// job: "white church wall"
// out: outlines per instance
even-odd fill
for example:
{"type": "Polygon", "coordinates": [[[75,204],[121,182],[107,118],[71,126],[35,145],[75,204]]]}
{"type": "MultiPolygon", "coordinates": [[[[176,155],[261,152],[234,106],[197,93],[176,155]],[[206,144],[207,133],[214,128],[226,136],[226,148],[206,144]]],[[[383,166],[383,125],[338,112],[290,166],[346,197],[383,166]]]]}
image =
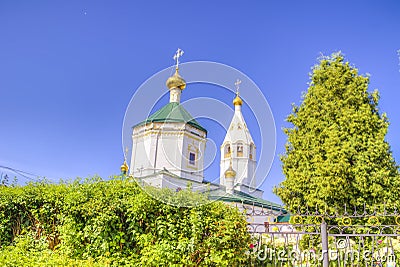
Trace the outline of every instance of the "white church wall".
{"type": "Polygon", "coordinates": [[[202,182],[204,175],[203,171],[204,167],[204,156],[205,146],[206,140],[203,132],[203,136],[199,136],[192,133],[193,132],[199,131],[193,127],[187,127],[185,133],[183,137],[183,150],[181,160],[182,171],[181,176],[188,179],[192,179],[198,182],[202,182]],[[194,157],[194,162],[191,158],[191,152],[194,157]]]}
{"type": "Polygon", "coordinates": [[[162,188],[163,181],[162,176],[158,175],[149,175],[149,176],[143,179],[143,183],[144,181],[145,185],[147,185],[159,188],[162,188]]]}
{"type": "Polygon", "coordinates": [[[253,205],[245,204],[234,202],[233,202],[229,204],[235,207],[237,207],[240,211],[245,213],[246,215],[246,219],[249,224],[258,225],[260,225],[260,227],[264,227],[265,223],[271,225],[275,224],[275,221],[278,215],[281,215],[281,211],[273,210],[268,207],[261,207],[253,205]]]}
{"type": "Polygon", "coordinates": [[[250,160],[249,159],[248,168],[248,183],[251,187],[255,187],[258,186],[257,181],[256,172],[255,174],[256,168],[256,161],[250,160]]]}
{"type": "Polygon", "coordinates": [[[150,155],[154,153],[155,147],[155,138],[150,135],[134,139],[133,141],[135,149],[132,154],[131,163],[131,174],[132,174],[138,177],[148,175],[155,172],[153,167],[154,159],[150,155]]]}
{"type": "Polygon", "coordinates": [[[205,133],[193,127],[189,126],[185,123],[167,123],[150,123],[146,125],[136,127],[133,132],[133,148],[131,162],[131,174],[137,177],[143,177],[161,170],[165,169],[178,176],[198,182],[202,182],[203,178],[204,155],[205,147],[205,133]],[[196,160],[191,165],[190,158],[190,152],[195,154],[196,160]]]}
{"type": "Polygon", "coordinates": [[[157,168],[161,170],[165,168],[176,175],[180,175],[181,167],[181,163],[180,159],[182,151],[182,138],[179,134],[179,132],[174,129],[165,129],[164,127],[161,137],[159,141],[158,155],[153,155],[159,159],[157,163],[157,168]]]}

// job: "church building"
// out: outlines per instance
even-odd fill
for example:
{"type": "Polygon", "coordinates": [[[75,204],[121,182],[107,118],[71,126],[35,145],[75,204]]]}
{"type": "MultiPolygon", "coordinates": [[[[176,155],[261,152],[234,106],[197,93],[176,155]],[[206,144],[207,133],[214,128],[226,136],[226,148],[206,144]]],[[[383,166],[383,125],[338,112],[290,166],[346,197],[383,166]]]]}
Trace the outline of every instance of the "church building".
{"type": "Polygon", "coordinates": [[[196,121],[180,103],[181,94],[186,87],[186,83],[179,73],[179,57],[184,53],[179,48],[174,57],[176,64],[175,73],[167,79],[166,84],[170,95],[168,103],[132,128],[132,152],[129,167],[125,161],[121,168],[122,172],[134,177],[144,184],[160,188],[170,188],[176,190],[185,189],[190,182],[192,190],[209,193],[209,198],[216,199],[238,205],[244,208],[271,209],[278,213],[283,210],[279,205],[262,199],[263,191],[256,188],[257,183],[256,168],[257,163],[256,156],[256,147],[241,110],[243,102],[239,94],[240,80],[236,81],[236,96],[233,100],[234,111],[231,122],[220,148],[221,150],[219,184],[204,181],[204,157],[206,144],[207,130],[196,121]]]}

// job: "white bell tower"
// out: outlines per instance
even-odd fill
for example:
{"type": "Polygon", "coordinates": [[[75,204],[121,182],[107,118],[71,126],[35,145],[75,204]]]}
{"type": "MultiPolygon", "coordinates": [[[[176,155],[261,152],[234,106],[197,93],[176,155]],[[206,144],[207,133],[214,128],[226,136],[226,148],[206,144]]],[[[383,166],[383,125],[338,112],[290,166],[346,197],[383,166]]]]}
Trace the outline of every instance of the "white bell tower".
{"type": "Polygon", "coordinates": [[[256,166],[256,147],[247,126],[241,111],[241,109],[243,102],[239,95],[239,86],[241,81],[237,80],[235,84],[237,90],[235,99],[232,101],[235,108],[234,114],[222,145],[220,149],[221,153],[220,168],[220,184],[226,186],[225,170],[227,170],[231,165],[236,171],[236,175],[234,185],[235,190],[244,192],[258,197],[262,195],[262,191],[256,189],[256,178],[255,174],[256,166]]]}

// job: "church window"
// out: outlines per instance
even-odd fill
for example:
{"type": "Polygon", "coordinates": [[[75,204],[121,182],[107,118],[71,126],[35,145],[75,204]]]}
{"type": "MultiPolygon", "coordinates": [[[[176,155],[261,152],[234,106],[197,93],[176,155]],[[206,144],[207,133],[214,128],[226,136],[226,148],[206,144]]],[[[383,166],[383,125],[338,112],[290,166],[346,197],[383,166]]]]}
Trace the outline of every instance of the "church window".
{"type": "Polygon", "coordinates": [[[196,157],[195,153],[190,152],[189,157],[189,162],[191,165],[195,165],[196,157]]]}
{"type": "Polygon", "coordinates": [[[237,155],[238,157],[242,157],[243,155],[243,143],[238,143],[237,146],[237,155]]]}
{"type": "Polygon", "coordinates": [[[225,152],[224,155],[225,153],[224,157],[226,158],[229,158],[231,155],[231,148],[229,144],[228,143],[225,147],[225,152]]]}
{"type": "Polygon", "coordinates": [[[250,146],[250,151],[249,158],[252,159],[253,159],[254,150],[254,146],[252,143],[250,146]]]}

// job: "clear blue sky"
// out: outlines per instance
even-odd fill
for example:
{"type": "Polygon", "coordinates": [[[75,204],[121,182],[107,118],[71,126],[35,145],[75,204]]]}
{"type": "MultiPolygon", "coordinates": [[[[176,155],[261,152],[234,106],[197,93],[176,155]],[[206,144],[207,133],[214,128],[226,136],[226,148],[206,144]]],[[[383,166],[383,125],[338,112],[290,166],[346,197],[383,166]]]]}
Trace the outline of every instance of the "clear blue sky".
{"type": "MultiPolygon", "coordinates": [[[[4,1],[0,1],[0,165],[25,171],[52,179],[82,177],[98,174],[105,178],[118,172],[123,159],[121,132],[125,110],[136,89],[153,74],[173,64],[171,57],[178,47],[186,51],[182,61],[206,60],[227,64],[247,74],[262,90],[274,115],[277,131],[277,155],[270,173],[262,187],[265,191],[264,197],[270,200],[279,201],[271,192],[272,187],[283,180],[278,154],[283,153],[286,138],[281,130],[291,109],[291,103],[299,103],[302,92],[307,89],[308,74],[321,52],[327,55],[340,49],[362,73],[371,73],[370,91],[378,87],[381,94],[380,109],[387,113],[391,123],[387,137],[398,163],[400,159],[400,105],[400,67],[397,52],[400,48],[400,3],[396,1],[161,1],[53,1],[4,1]]],[[[187,88],[184,92],[186,99],[195,94],[187,88]]],[[[225,99],[230,105],[231,99],[225,99]]]]}

